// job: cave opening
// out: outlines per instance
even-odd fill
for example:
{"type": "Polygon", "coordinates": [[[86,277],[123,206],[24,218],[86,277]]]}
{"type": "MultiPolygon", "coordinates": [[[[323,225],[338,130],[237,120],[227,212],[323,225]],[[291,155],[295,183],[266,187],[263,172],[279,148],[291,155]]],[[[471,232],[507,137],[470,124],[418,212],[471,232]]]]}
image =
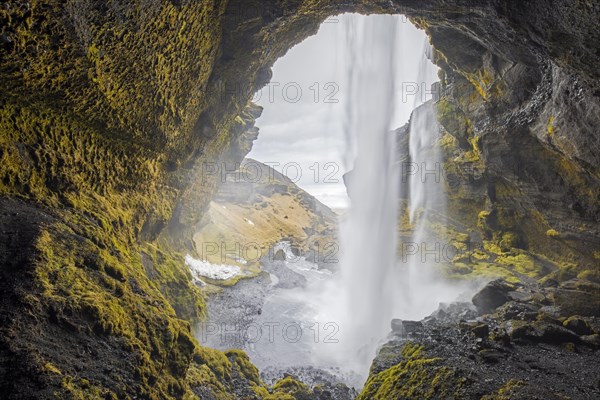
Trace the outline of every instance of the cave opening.
{"type": "Polygon", "coordinates": [[[433,64],[433,52],[426,35],[402,15],[378,15],[342,14],[325,20],[317,33],[292,48],[274,64],[270,81],[251,100],[262,108],[252,149],[236,172],[227,175],[194,239],[203,260],[187,259],[189,266],[200,276],[227,281],[234,279],[237,284],[208,300],[208,321],[198,325],[196,334],[201,343],[223,350],[233,347],[245,350],[254,364],[274,382],[291,368],[320,368],[359,388],[363,383],[376,348],[388,331],[391,318],[421,318],[432,312],[441,301],[453,301],[464,288],[460,285],[450,289],[435,273],[435,262],[418,260],[423,248],[402,258],[400,254],[414,250],[414,244],[435,246],[432,238],[424,233],[427,229],[414,228],[399,239],[398,209],[407,214],[415,227],[443,212],[443,195],[440,188],[438,148],[440,130],[433,112],[437,98],[438,67],[433,64]],[[268,273],[268,279],[237,279],[260,271],[268,273]],[[411,114],[420,109],[413,125],[414,136],[410,138],[411,114]]]}
{"type": "MultiPolygon", "coordinates": [[[[351,399],[439,398],[599,398],[600,292],[600,129],[600,8],[597,2],[560,0],[505,1],[401,0],[234,0],[218,2],[189,0],[21,1],[0,5],[0,104],[0,319],[0,392],[3,398],[157,398],[351,399]],[[270,67],[291,48],[313,34],[326,17],[344,12],[406,14],[431,40],[435,62],[440,68],[441,98],[415,108],[408,125],[389,116],[403,98],[391,92],[394,58],[401,46],[388,47],[394,25],[379,19],[350,61],[336,79],[298,79],[271,78],[270,67]],[[301,120],[325,118],[327,143],[311,144],[309,164],[303,167],[289,150],[302,145],[287,138],[289,146],[261,142],[288,128],[308,138],[311,124],[293,123],[296,112],[268,109],[270,92],[274,101],[300,105],[309,99],[320,106],[301,120]],[[455,283],[482,282],[479,292],[440,306],[424,319],[418,312],[446,291],[428,274],[420,274],[423,257],[442,267],[443,275],[455,283]],[[280,159],[280,170],[264,168],[264,182],[254,177],[264,164],[245,161],[241,180],[228,165],[217,173],[222,162],[238,163],[248,154],[259,125],[264,125],[254,150],[276,149],[264,162],[280,159]],[[359,388],[365,381],[341,374],[373,365],[361,394],[342,383],[359,388]],[[248,100],[261,87],[265,119],[257,121],[261,108],[248,100]],[[383,330],[388,336],[375,358],[371,349],[383,330]],[[396,235],[400,263],[388,268],[396,235]],[[281,117],[269,136],[268,113],[281,117]],[[344,116],[340,127],[332,123],[337,106],[344,116]],[[307,364],[323,368],[288,368],[290,363],[301,364],[307,364]],[[375,65],[377,78],[364,78],[375,65]],[[352,204],[342,195],[347,184],[352,204]],[[215,322],[214,315],[232,318],[215,322]]],[[[343,34],[343,50],[349,37],[364,39],[359,24],[343,34]]],[[[310,54],[303,72],[320,63],[310,54]]]]}

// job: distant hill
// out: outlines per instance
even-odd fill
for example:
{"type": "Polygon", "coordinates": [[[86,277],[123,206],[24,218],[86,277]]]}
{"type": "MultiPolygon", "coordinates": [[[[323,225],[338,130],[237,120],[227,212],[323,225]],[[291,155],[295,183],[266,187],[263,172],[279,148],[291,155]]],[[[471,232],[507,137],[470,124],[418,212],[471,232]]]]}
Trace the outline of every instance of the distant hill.
{"type": "Polygon", "coordinates": [[[332,210],[299,187],[288,178],[270,167],[253,159],[244,159],[237,173],[229,173],[211,202],[205,215],[198,227],[194,237],[197,252],[204,259],[215,264],[237,265],[250,274],[258,272],[258,258],[268,256],[270,247],[282,240],[290,240],[294,249],[301,255],[311,259],[318,255],[316,262],[322,265],[323,255],[331,254],[335,246],[337,234],[337,216],[332,210]]]}

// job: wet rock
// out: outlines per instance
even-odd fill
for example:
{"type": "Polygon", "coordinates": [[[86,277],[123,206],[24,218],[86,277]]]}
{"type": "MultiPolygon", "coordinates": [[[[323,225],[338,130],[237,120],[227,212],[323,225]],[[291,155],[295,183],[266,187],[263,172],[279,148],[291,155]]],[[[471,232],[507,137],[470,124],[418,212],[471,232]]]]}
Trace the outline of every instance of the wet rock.
{"type": "Polygon", "coordinates": [[[431,317],[442,320],[452,321],[461,320],[469,320],[473,319],[477,317],[477,313],[472,303],[466,302],[454,302],[450,303],[441,303],[436,311],[432,313],[431,317]]]}
{"type": "Polygon", "coordinates": [[[576,289],[569,289],[559,288],[554,294],[553,298],[555,305],[560,307],[561,311],[567,315],[575,315],[600,317],[600,289],[596,290],[582,290],[585,289],[592,289],[584,286],[576,289]]]}
{"type": "Polygon", "coordinates": [[[580,341],[579,337],[563,327],[552,324],[542,323],[536,325],[536,329],[541,332],[541,341],[548,343],[577,343],[580,341]]]}
{"type": "Polygon", "coordinates": [[[551,315],[544,312],[541,312],[536,316],[536,320],[539,321],[557,325],[562,325],[561,321],[551,315]]]}
{"type": "Polygon", "coordinates": [[[422,322],[418,321],[411,321],[407,320],[393,319],[391,323],[392,332],[402,337],[407,337],[412,334],[420,332],[423,330],[423,326],[422,322]]]}
{"type": "Polygon", "coordinates": [[[473,296],[472,301],[480,313],[488,313],[493,311],[498,307],[506,303],[511,299],[509,293],[514,290],[514,287],[504,280],[498,279],[489,283],[480,291],[473,296]]]}

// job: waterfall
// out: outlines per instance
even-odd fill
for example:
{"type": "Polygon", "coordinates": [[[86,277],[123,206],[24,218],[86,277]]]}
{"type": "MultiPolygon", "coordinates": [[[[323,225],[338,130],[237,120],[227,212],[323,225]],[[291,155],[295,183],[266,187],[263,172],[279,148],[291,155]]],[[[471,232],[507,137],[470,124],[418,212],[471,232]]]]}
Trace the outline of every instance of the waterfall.
{"type": "MultiPolygon", "coordinates": [[[[346,15],[340,18],[346,44],[343,55],[347,83],[339,82],[344,104],[344,132],[346,136],[345,169],[350,172],[343,177],[352,205],[340,223],[339,272],[320,270],[317,261],[294,255],[291,241],[284,241],[274,246],[273,251],[283,250],[285,258],[276,262],[263,259],[262,266],[270,275],[271,286],[252,289],[252,283],[240,283],[233,300],[250,298],[257,304],[258,314],[243,315],[219,304],[214,308],[223,314],[203,330],[213,345],[231,347],[230,333],[223,324],[230,322],[254,329],[250,338],[234,336],[234,345],[240,341],[254,363],[262,369],[284,370],[295,366],[311,366],[330,371],[357,388],[363,384],[378,346],[386,340],[392,318],[420,319],[434,311],[440,301],[454,301],[458,290],[437,278],[436,257],[420,258],[430,250],[436,251],[435,239],[430,233],[431,222],[444,223],[440,216],[445,214],[445,200],[441,170],[441,155],[438,147],[439,131],[433,101],[426,102],[430,85],[436,80],[437,70],[430,60],[431,49],[421,33],[405,19],[398,16],[374,16],[346,15]],[[406,207],[412,227],[410,237],[398,237],[401,204],[406,207]],[[278,285],[279,277],[294,276],[300,283],[291,288],[278,285]],[[410,244],[412,252],[407,258],[397,250],[410,244]],[[409,129],[393,130],[409,119],[411,113],[409,129]],[[400,154],[408,158],[409,171],[400,161],[400,154]],[[408,134],[398,141],[399,131],[408,134]],[[216,323],[221,324],[215,335],[216,323]]],[[[186,262],[194,274],[216,276],[236,272],[221,265],[208,265],[189,258],[186,262]]]]}
{"type": "Polygon", "coordinates": [[[400,76],[411,73],[405,68],[396,68],[399,55],[395,39],[397,31],[402,38],[403,30],[412,28],[394,18],[372,17],[356,21],[350,25],[349,44],[352,49],[348,69],[350,100],[347,106],[346,127],[349,142],[348,153],[354,157],[354,165],[346,180],[352,207],[340,227],[341,247],[341,280],[328,304],[338,304],[338,316],[340,323],[340,345],[335,350],[342,363],[364,377],[379,345],[383,342],[390,329],[391,318],[420,319],[433,312],[441,301],[453,301],[462,289],[448,284],[438,277],[436,263],[440,262],[440,245],[427,228],[430,222],[445,223],[438,219],[445,212],[445,196],[443,188],[442,159],[438,144],[440,133],[430,86],[437,74],[437,69],[431,61],[431,49],[425,40],[417,76],[400,76]],[[416,84],[420,89],[408,100],[413,101],[408,140],[409,174],[398,164],[397,133],[391,130],[395,111],[400,106],[394,82],[399,80],[416,84]],[[398,253],[399,198],[407,198],[407,209],[413,230],[408,242],[400,246],[410,245],[411,255],[404,260],[398,253]]]}
{"type": "Polygon", "coordinates": [[[356,368],[364,370],[368,368],[378,342],[387,333],[392,316],[393,288],[390,275],[396,259],[396,242],[398,171],[395,165],[395,137],[390,130],[395,104],[394,88],[395,72],[395,41],[399,19],[381,16],[359,19],[349,28],[355,30],[348,36],[354,43],[347,44],[355,50],[349,52],[348,72],[350,97],[347,109],[346,130],[351,150],[355,149],[353,168],[346,181],[351,202],[351,207],[341,227],[341,269],[342,292],[339,297],[343,302],[340,319],[341,355],[355,355],[356,368]]]}
{"type": "MultiPolygon", "coordinates": [[[[407,203],[407,210],[412,228],[412,235],[400,244],[401,253],[398,271],[402,285],[402,301],[396,299],[394,312],[396,317],[404,319],[421,319],[436,309],[440,303],[457,300],[467,289],[463,284],[450,283],[441,277],[439,271],[440,263],[449,262],[446,250],[448,245],[435,236],[433,226],[444,229],[447,223],[446,201],[443,160],[439,145],[441,130],[436,116],[435,99],[435,86],[430,88],[422,84],[421,91],[426,91],[415,99],[415,108],[410,118],[408,145],[409,162],[402,165],[401,181],[408,184],[401,186],[409,193],[404,193],[407,203]],[[423,104],[419,104],[419,100],[429,99],[423,104]]],[[[423,57],[420,65],[418,82],[424,82],[437,71],[431,61],[433,49],[427,42],[424,47],[423,57]]]]}

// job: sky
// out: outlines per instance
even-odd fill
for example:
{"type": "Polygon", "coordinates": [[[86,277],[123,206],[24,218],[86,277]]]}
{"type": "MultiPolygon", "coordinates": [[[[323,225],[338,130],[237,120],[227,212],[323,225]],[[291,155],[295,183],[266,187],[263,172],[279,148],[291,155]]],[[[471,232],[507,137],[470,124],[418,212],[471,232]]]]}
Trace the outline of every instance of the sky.
{"type": "MultiPolygon", "coordinates": [[[[343,174],[351,169],[354,149],[346,141],[343,128],[346,117],[346,104],[350,101],[347,59],[351,51],[361,52],[360,41],[355,38],[360,29],[354,29],[362,18],[374,18],[355,14],[346,14],[330,18],[322,24],[317,34],[308,38],[288,51],[286,55],[278,60],[273,67],[273,76],[270,83],[255,95],[253,100],[264,108],[262,116],[256,121],[260,132],[248,157],[266,163],[290,178],[298,185],[334,210],[343,210],[350,204],[343,181],[343,174]]],[[[428,87],[437,80],[436,76],[420,76],[419,71],[423,62],[430,62],[424,57],[426,40],[426,34],[415,27],[403,16],[386,16],[386,18],[396,18],[398,23],[396,46],[395,116],[390,129],[397,128],[407,123],[415,106],[430,98],[425,95],[412,95],[418,85],[428,87]]]]}

